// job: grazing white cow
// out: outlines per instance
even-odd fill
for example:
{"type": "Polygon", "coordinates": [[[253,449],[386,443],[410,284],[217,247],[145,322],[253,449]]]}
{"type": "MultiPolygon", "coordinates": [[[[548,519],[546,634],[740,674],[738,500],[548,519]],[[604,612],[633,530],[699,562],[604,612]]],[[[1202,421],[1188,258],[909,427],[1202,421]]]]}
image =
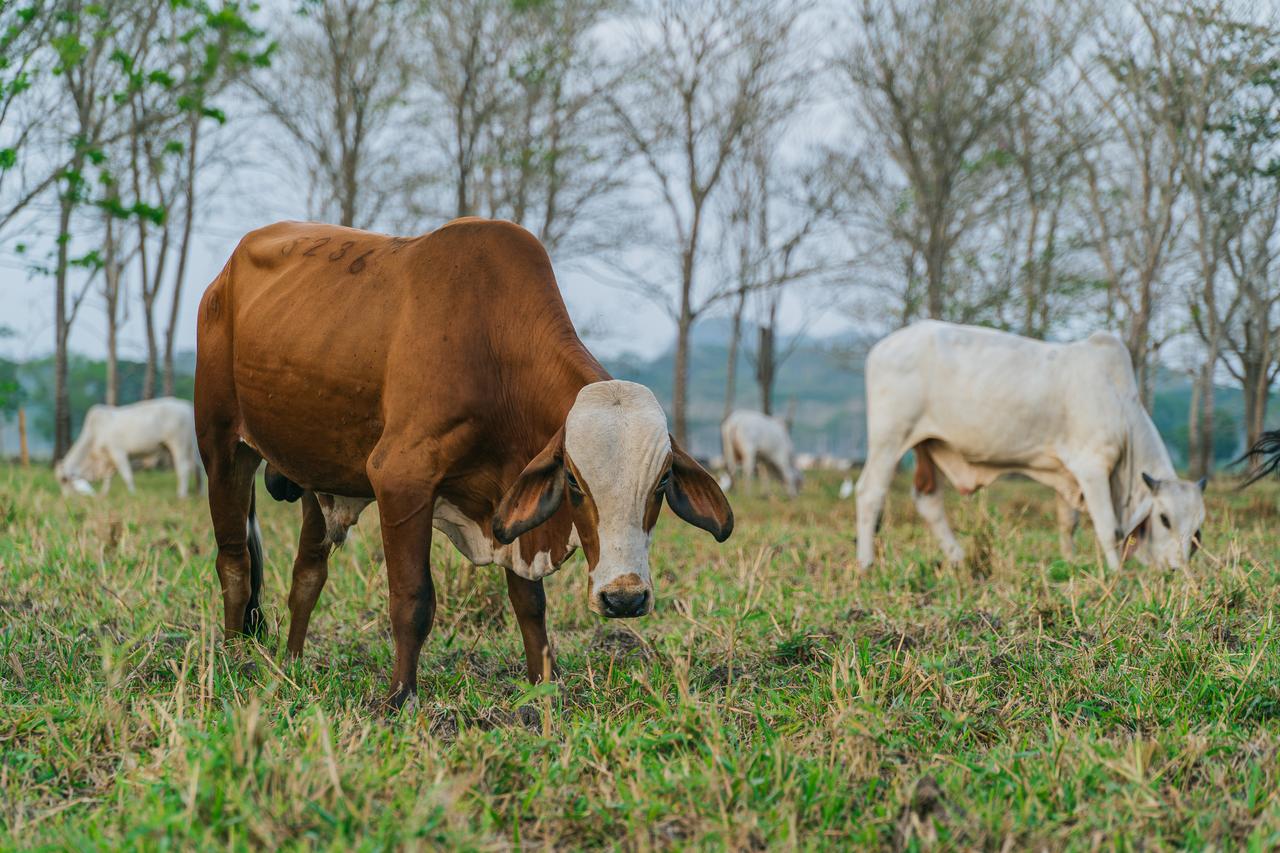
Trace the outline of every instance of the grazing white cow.
{"type": "Polygon", "coordinates": [[[726,466],[731,477],[740,474],[749,482],[755,477],[756,462],[761,462],[782,481],[789,495],[796,496],[802,484],[802,474],[795,465],[794,452],[786,424],[782,419],[751,410],[736,410],[722,422],[721,433],[726,466]]]}
{"type": "Polygon", "coordinates": [[[160,398],[122,406],[94,405],[88,411],[79,437],[54,469],[64,494],[73,490],[85,494],[94,493],[88,481],[103,480],[103,492],[109,489],[112,475],[118,471],[129,491],[135,491],[129,457],[165,450],[171,455],[177,479],[177,495],[187,497],[189,479],[199,486],[201,471],[195,439],[194,415],[192,402],[175,398],[160,398]]]}
{"type": "Polygon", "coordinates": [[[914,449],[917,462],[913,493],[917,508],[953,562],[963,559],[963,551],[947,523],[935,472],[940,470],[962,494],[969,494],[1007,473],[1019,472],[1057,490],[1061,545],[1069,557],[1078,510],[1087,509],[1110,568],[1121,566],[1121,542],[1143,562],[1162,567],[1184,567],[1197,546],[1204,516],[1203,479],[1198,484],[1178,479],[1165,445],[1141,403],[1128,352],[1116,336],[1102,332],[1075,343],[1047,343],[989,329],[925,321],[893,333],[874,346],[867,359],[868,457],[857,485],[858,562],[865,567],[874,561],[874,539],[889,484],[900,457],[914,449]]]}

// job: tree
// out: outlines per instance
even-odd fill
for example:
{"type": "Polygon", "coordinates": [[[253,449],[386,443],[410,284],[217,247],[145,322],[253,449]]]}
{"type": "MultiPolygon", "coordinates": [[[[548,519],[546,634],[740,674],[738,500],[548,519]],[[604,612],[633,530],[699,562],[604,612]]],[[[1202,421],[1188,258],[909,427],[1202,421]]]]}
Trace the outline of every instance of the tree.
{"type": "Polygon", "coordinates": [[[1108,326],[1119,329],[1132,359],[1142,400],[1150,409],[1156,357],[1171,333],[1158,327],[1172,289],[1164,274],[1182,228],[1177,208],[1184,189],[1180,155],[1163,129],[1163,111],[1168,108],[1142,69],[1148,67],[1147,42],[1136,36],[1128,20],[1105,21],[1097,34],[1094,60],[1080,66],[1085,95],[1082,112],[1094,119],[1079,131],[1090,139],[1082,158],[1087,193],[1082,219],[1086,224],[1086,241],[1102,267],[1103,317],[1108,326]]]}
{"type": "Polygon", "coordinates": [[[48,49],[57,15],[62,13],[61,0],[29,0],[25,4],[9,0],[0,4],[0,200],[0,233],[10,225],[57,182],[64,166],[58,158],[46,156],[49,128],[54,111],[51,101],[55,89],[45,84],[56,54],[48,49]]]}
{"type": "Polygon", "coordinates": [[[423,172],[415,179],[409,209],[415,217],[481,215],[512,220],[530,229],[553,254],[580,251],[597,251],[615,236],[597,223],[610,218],[602,212],[621,182],[617,151],[608,134],[605,94],[615,80],[594,39],[595,31],[617,4],[616,0],[466,0],[432,6],[421,20],[421,43],[426,47],[418,72],[428,107],[420,111],[435,142],[423,172]]]}
{"type": "Polygon", "coordinates": [[[909,204],[909,217],[899,217],[891,235],[909,243],[909,256],[923,265],[923,313],[938,319],[958,314],[952,298],[956,285],[948,280],[954,252],[961,239],[991,214],[994,167],[1002,162],[997,132],[1008,126],[1030,91],[1060,57],[1055,45],[1029,4],[1005,0],[859,0],[859,35],[836,63],[851,92],[846,111],[872,142],[876,156],[893,166],[889,169],[854,167],[848,172],[862,187],[909,204]],[[871,177],[893,181],[887,189],[872,188],[871,177]]]}
{"type": "Polygon", "coordinates": [[[401,182],[401,155],[412,140],[405,139],[406,105],[411,79],[406,40],[410,28],[405,19],[417,14],[415,5],[403,0],[308,0],[290,23],[272,59],[272,74],[251,78],[250,87],[290,143],[286,150],[299,177],[306,183],[312,215],[353,227],[370,227],[383,213],[386,200],[394,196],[401,182]]]}
{"type": "Polygon", "coordinates": [[[676,324],[672,417],[676,441],[687,441],[690,332],[698,317],[733,294],[722,282],[706,281],[702,266],[711,203],[748,128],[764,126],[788,104],[805,69],[795,53],[797,10],[758,0],[737,3],[730,0],[659,0],[642,27],[633,30],[639,53],[630,59],[630,86],[609,98],[620,134],[633,152],[638,168],[656,194],[663,216],[661,241],[654,244],[654,252],[667,257],[672,265],[660,271],[632,265],[624,269],[625,281],[664,309],[676,324]]]}
{"type": "Polygon", "coordinates": [[[121,94],[128,79],[121,60],[135,56],[137,47],[129,40],[138,33],[138,12],[146,10],[128,0],[86,3],[81,0],[65,0],[48,34],[57,59],[51,73],[56,76],[64,108],[61,127],[69,151],[58,173],[59,195],[54,269],[55,293],[54,460],[64,455],[71,442],[71,414],[67,383],[68,357],[67,347],[71,326],[88,290],[88,284],[77,295],[71,292],[70,273],[74,266],[97,270],[100,258],[94,250],[77,259],[71,255],[72,220],[77,208],[92,201],[92,188],[85,171],[90,164],[101,165],[106,159],[105,149],[123,135],[121,94]]]}
{"type": "Polygon", "coordinates": [[[752,129],[733,166],[728,186],[728,220],[722,228],[732,257],[724,265],[733,271],[733,308],[726,382],[725,417],[731,412],[736,391],[736,367],[743,323],[750,310],[757,328],[757,344],[749,356],[754,366],[761,410],[768,415],[773,411],[773,390],[779,368],[794,351],[799,335],[788,345],[780,346],[779,313],[786,294],[797,284],[815,277],[827,269],[832,259],[816,249],[825,224],[835,211],[836,188],[826,179],[821,165],[805,164],[798,167],[785,163],[780,155],[786,116],[777,116],[771,126],[752,129]]]}
{"type": "Polygon", "coordinates": [[[174,344],[194,225],[198,211],[197,196],[200,175],[207,173],[212,158],[205,156],[201,146],[208,128],[225,124],[228,115],[220,105],[220,98],[254,71],[269,67],[275,44],[265,42],[264,33],[253,25],[239,3],[225,3],[216,7],[200,1],[191,7],[195,20],[183,30],[175,46],[178,52],[175,64],[178,77],[175,87],[179,137],[169,144],[180,146],[181,159],[176,177],[180,190],[182,224],[179,238],[168,320],[164,333],[163,394],[171,397],[175,392],[174,344]]]}

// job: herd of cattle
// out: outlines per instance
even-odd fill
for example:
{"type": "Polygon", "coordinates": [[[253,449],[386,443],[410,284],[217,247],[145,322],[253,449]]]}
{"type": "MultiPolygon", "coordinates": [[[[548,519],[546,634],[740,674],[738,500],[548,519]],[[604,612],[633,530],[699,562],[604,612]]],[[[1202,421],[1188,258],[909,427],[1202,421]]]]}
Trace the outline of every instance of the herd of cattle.
{"type": "MultiPolygon", "coordinates": [[[[648,387],[611,378],[575,334],[543,246],[514,224],[467,217],[412,240],[311,223],[280,223],[251,233],[242,240],[199,304],[195,405],[171,398],[89,410],[80,437],[56,468],[63,491],[94,492],[90,481],[121,478],[133,490],[129,457],[163,448],[173,457],[181,497],[205,470],[227,634],[261,634],[263,559],[255,508],[255,476],[263,461],[271,497],[301,504],[301,533],[292,572],[288,650],[300,655],[312,611],[326,581],[329,555],[369,503],[378,501],[395,653],[389,702],[396,707],[414,695],[419,654],[434,619],[435,597],[429,559],[432,529],[441,531],[468,561],[503,566],[532,682],[555,673],[546,629],[543,579],[580,548],[587,559],[590,609],[606,617],[640,617],[655,606],[648,547],[664,500],[677,517],[724,542],[735,521],[724,492],[735,476],[750,484],[758,468],[772,473],[792,496],[802,488],[804,467],[849,468],[849,462],[796,455],[784,420],[748,410],[735,412],[722,424],[723,474],[719,482],[669,436],[665,413],[648,387]]],[[[1102,332],[1075,343],[1046,343],[988,329],[924,321],[889,335],[872,348],[866,362],[868,449],[856,489],[847,481],[840,496],[856,491],[857,561],[868,567],[888,487],[903,455],[915,453],[914,503],[950,561],[964,558],[944,511],[938,473],[967,495],[1007,473],[1019,472],[1056,490],[1062,550],[1069,556],[1079,512],[1087,511],[1108,566],[1116,569],[1128,555],[1160,567],[1184,567],[1199,545],[1205,483],[1181,480],[1140,398],[1127,351],[1115,336],[1102,332]]],[[[1280,466],[1280,435],[1270,433],[1258,447],[1280,466]]]]}

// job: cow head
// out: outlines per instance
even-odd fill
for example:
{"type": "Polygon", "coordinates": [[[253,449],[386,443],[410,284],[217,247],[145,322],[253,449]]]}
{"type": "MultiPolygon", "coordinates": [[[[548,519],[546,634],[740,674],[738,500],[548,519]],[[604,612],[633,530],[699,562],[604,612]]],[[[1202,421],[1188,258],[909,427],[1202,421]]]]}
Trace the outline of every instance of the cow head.
{"type": "Polygon", "coordinates": [[[73,469],[65,458],[56,463],[54,472],[62,494],[66,496],[71,494],[94,495],[95,491],[82,472],[73,469]]]}
{"type": "Polygon", "coordinates": [[[589,609],[608,617],[643,616],[653,610],[654,598],[648,555],[650,541],[664,498],[678,517],[724,541],[733,530],[732,510],[715,480],[670,438],[662,408],[648,387],[625,381],[605,381],[583,387],[562,428],[524,470],[501,501],[493,518],[493,533],[504,545],[552,518],[567,497],[574,528],[590,570],[589,609]]]}
{"type": "Polygon", "coordinates": [[[796,498],[803,487],[804,481],[804,477],[803,473],[796,463],[794,456],[789,461],[789,469],[786,473],[786,487],[788,495],[796,498]]]}
{"type": "Polygon", "coordinates": [[[1144,472],[1141,479],[1150,493],[1140,500],[1134,516],[1126,527],[1135,547],[1134,554],[1142,563],[1160,568],[1180,568],[1186,566],[1200,544],[1201,527],[1206,516],[1203,493],[1206,483],[1204,479],[1194,482],[1174,478],[1160,480],[1144,472]]]}

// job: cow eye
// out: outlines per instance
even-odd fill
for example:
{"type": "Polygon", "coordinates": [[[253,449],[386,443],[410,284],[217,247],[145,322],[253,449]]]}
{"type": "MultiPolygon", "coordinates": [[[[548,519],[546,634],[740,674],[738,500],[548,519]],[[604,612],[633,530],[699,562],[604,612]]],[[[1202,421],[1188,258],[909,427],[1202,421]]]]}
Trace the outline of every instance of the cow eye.
{"type": "Polygon", "coordinates": [[[1163,525],[1167,529],[1171,529],[1171,524],[1169,519],[1167,515],[1162,513],[1160,516],[1160,519],[1163,525]]]}
{"type": "Polygon", "coordinates": [[[570,489],[576,492],[581,493],[582,490],[580,485],[576,479],[573,473],[566,468],[565,473],[567,483],[570,489]]]}
{"type": "Polygon", "coordinates": [[[661,492],[665,490],[670,480],[670,470],[664,472],[656,485],[655,492],[661,492]]]}

